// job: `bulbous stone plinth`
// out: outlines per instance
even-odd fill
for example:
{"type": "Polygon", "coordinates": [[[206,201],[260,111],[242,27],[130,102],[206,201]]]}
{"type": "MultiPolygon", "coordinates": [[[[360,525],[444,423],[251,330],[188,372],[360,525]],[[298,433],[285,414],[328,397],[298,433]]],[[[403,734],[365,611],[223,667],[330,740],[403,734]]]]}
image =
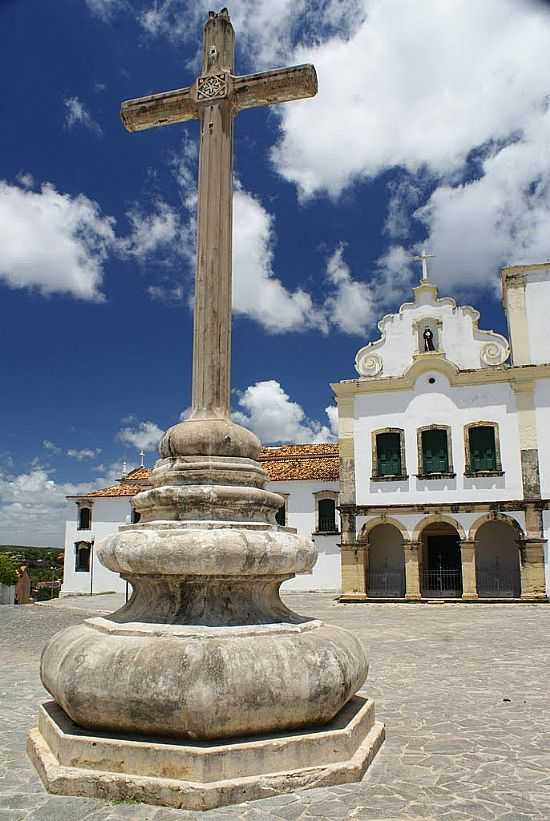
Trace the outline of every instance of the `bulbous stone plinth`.
{"type": "MultiPolygon", "coordinates": [[[[367,678],[368,667],[361,645],[351,633],[293,613],[279,599],[279,585],[296,571],[309,571],[317,557],[313,543],[289,529],[266,523],[178,522],[128,525],[99,545],[100,561],[132,582],[133,594],[128,604],[108,619],[91,619],[54,637],[43,652],[41,671],[44,685],[74,722],[90,729],[181,737],[210,738],[294,729],[330,721],[367,678]]],[[[151,491],[144,492],[140,501],[145,504],[151,491]]]]}
{"type": "MultiPolygon", "coordinates": [[[[280,584],[298,572],[310,572],[316,559],[315,544],[294,530],[274,524],[283,497],[265,489],[267,476],[258,462],[246,455],[177,455],[160,459],[152,474],[152,487],[134,497],[142,521],[122,528],[97,546],[100,562],[130,582],[133,590],[129,603],[108,618],[93,618],[57,634],[42,651],[41,680],[70,720],[91,734],[106,733],[113,741],[110,754],[117,761],[117,737],[170,738],[184,743],[298,731],[323,726],[335,719],[367,678],[368,664],[359,639],[345,630],[299,616],[284,605],[279,596],[280,584]]],[[[345,751],[336,769],[325,766],[338,736],[327,733],[318,749],[312,748],[311,763],[332,784],[360,776],[383,739],[383,727],[374,721],[373,705],[352,734],[360,757],[347,760],[345,751]]],[[[48,784],[56,770],[54,749],[36,732],[29,748],[48,784]]],[[[109,796],[129,796],[143,795],[136,787],[135,779],[109,780],[109,796]]],[[[88,759],[72,758],[74,768],[63,783],[69,792],[78,779],[87,783],[88,759]]],[[[164,794],[155,776],[148,784],[146,801],[172,803],[164,794]]],[[[228,785],[211,790],[208,806],[226,802],[236,789],[228,785]]],[[[194,786],[182,782],[176,791],[182,806],[193,806],[194,786]]],[[[52,745],[64,735],[58,719],[42,723],[52,745]]],[[[253,781],[242,780],[243,795],[259,795],[263,776],[253,781]]],[[[105,789],[106,779],[98,765],[89,789],[105,789]]],[[[277,791],[290,789],[293,781],[276,777],[277,791]]],[[[152,752],[145,766],[156,774],[152,752]]],[[[260,773],[269,773],[258,760],[254,765],[260,773]]],[[[310,783],[308,775],[300,775],[300,784],[310,783]]],[[[179,430],[179,443],[187,437],[179,430]]]]}
{"type": "Polygon", "coordinates": [[[200,739],[208,739],[289,730],[326,723],[334,717],[365,680],[367,669],[358,640],[345,630],[312,621],[297,625],[274,624],[261,626],[187,629],[181,626],[116,624],[106,619],[90,619],[87,623],[67,629],[43,655],[42,678],[48,690],[73,721],[83,727],[97,730],[200,739]]]}

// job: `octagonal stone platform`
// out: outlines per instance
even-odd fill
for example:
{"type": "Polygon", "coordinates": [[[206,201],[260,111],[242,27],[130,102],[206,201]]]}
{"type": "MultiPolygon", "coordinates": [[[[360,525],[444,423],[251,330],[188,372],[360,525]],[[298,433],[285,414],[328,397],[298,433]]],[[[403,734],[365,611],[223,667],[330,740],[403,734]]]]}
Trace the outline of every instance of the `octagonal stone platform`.
{"type": "Polygon", "coordinates": [[[84,796],[122,801],[135,800],[158,805],[194,810],[206,810],[301,789],[335,785],[360,780],[384,740],[384,726],[375,720],[374,702],[355,695],[332,721],[320,727],[286,734],[280,733],[253,737],[182,743],[176,739],[157,739],[86,731],[75,725],[55,702],[48,702],[40,707],[38,728],[31,731],[28,741],[28,751],[49,793],[84,796]]]}

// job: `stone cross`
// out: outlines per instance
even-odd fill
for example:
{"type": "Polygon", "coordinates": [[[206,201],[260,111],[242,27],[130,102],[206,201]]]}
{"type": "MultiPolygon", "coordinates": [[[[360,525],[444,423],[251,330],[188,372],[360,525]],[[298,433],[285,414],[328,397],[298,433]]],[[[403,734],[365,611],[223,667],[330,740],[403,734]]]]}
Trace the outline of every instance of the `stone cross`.
{"type": "Polygon", "coordinates": [[[426,249],[424,248],[420,256],[414,257],[414,261],[422,261],[422,281],[428,281],[428,267],[427,263],[428,259],[432,258],[436,255],[426,253],[426,249]]]}
{"type": "Polygon", "coordinates": [[[316,71],[311,64],[234,77],[235,36],[227,8],[218,13],[210,12],[204,29],[202,73],[192,86],[132,100],[122,103],[121,118],[129,132],[196,119],[200,122],[200,140],[198,208],[197,264],[195,285],[192,419],[228,418],[230,411],[230,355],[232,276],[233,118],[242,109],[268,105],[314,96],[317,91],[316,71]]]}

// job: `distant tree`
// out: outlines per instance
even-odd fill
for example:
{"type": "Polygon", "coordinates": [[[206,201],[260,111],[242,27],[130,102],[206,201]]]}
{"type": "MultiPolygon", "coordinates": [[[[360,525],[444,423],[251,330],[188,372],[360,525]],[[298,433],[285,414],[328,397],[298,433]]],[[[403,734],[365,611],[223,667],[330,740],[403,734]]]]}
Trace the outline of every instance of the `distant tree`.
{"type": "Polygon", "coordinates": [[[17,581],[17,563],[9,556],[0,554],[0,583],[9,586],[15,585],[17,581]]]}

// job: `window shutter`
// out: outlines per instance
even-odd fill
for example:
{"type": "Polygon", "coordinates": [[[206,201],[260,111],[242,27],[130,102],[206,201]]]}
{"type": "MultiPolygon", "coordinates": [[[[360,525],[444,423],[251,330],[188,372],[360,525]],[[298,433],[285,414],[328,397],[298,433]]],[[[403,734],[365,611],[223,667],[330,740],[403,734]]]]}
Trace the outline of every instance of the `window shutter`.
{"type": "Polygon", "coordinates": [[[496,455],[495,432],[493,427],[489,426],[469,428],[470,455],[471,467],[473,471],[493,471],[497,469],[496,460],[496,455]]]}
{"type": "Polygon", "coordinates": [[[390,433],[382,433],[377,435],[376,442],[378,469],[378,475],[383,476],[398,476],[402,474],[401,455],[401,441],[400,434],[396,432],[390,433]]]}
{"type": "Polygon", "coordinates": [[[422,465],[424,474],[437,473],[447,473],[449,470],[449,461],[447,435],[446,431],[442,429],[430,429],[422,432],[422,465]]]}

